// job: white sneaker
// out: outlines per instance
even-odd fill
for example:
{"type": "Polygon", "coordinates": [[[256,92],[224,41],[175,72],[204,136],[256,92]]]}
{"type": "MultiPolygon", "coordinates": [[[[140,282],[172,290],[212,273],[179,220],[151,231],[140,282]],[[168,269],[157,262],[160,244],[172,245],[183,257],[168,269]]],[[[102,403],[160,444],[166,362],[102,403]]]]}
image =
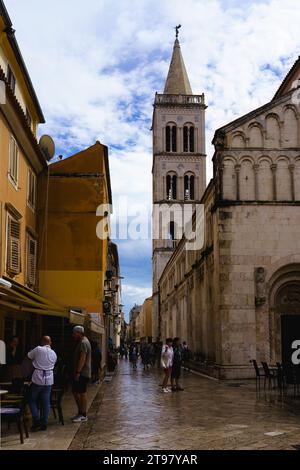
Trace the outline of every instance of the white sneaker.
{"type": "Polygon", "coordinates": [[[69,419],[72,421],[73,421],[79,417],[81,415],[77,414],[75,415],[71,418],[69,419]]]}
{"type": "Polygon", "coordinates": [[[169,388],[166,389],[168,393],[171,393],[173,391],[169,388]]]}
{"type": "Polygon", "coordinates": [[[163,388],[162,391],[164,393],[168,393],[168,389],[167,388],[163,388]]]}
{"type": "Polygon", "coordinates": [[[75,423],[81,423],[89,421],[87,420],[89,419],[85,416],[79,415],[78,417],[72,420],[74,424],[75,423]]]}

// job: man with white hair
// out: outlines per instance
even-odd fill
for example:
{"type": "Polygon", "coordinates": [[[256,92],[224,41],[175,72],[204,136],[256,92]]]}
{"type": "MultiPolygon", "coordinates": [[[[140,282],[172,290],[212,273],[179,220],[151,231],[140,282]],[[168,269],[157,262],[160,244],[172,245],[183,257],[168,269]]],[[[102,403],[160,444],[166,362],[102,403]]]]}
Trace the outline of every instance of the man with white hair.
{"type": "Polygon", "coordinates": [[[77,343],[74,352],[73,364],[74,368],[74,374],[72,390],[78,409],[78,414],[71,419],[75,423],[85,422],[88,420],[87,415],[87,386],[91,378],[91,345],[88,339],[85,335],[84,328],[83,326],[75,326],[73,329],[73,337],[77,343]]]}

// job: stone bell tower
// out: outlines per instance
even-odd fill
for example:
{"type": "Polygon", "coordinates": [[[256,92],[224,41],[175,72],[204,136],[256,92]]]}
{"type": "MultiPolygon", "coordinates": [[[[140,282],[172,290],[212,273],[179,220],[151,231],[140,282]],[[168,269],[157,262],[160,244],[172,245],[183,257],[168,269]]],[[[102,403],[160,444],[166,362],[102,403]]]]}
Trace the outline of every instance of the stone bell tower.
{"type": "MultiPolygon", "coordinates": [[[[193,94],[181,51],[178,35],[178,27],[176,27],[176,35],[171,62],[163,94],[156,93],[155,97],[152,129],[153,133],[153,213],[163,204],[181,209],[186,205],[196,204],[200,202],[206,186],[205,122],[205,111],[206,107],[204,94],[200,95],[193,94]]],[[[170,221],[167,237],[162,236],[157,217],[153,217],[153,256],[152,260],[153,270],[153,340],[160,336],[159,305],[159,292],[158,283],[161,275],[168,261],[176,248],[176,222],[170,221]]]]}

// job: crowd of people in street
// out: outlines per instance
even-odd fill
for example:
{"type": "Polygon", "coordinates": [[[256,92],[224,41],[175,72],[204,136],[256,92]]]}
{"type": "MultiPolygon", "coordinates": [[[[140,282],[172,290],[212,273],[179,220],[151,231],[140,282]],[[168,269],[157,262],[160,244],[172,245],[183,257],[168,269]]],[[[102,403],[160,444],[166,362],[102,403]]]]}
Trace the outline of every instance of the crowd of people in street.
{"type": "MultiPolygon", "coordinates": [[[[164,372],[162,387],[162,392],[166,393],[170,392],[183,391],[183,389],[179,382],[182,368],[189,370],[189,359],[191,358],[191,354],[186,342],[184,341],[181,345],[180,338],[176,337],[177,338],[167,338],[165,344],[158,341],[155,343],[149,343],[143,340],[140,345],[136,342],[132,342],[129,346],[129,360],[132,366],[133,370],[137,370],[138,358],[140,357],[143,370],[146,371],[156,366],[162,368],[164,372]]],[[[120,357],[128,359],[128,350],[126,345],[123,345],[120,349],[120,357]]]]}
{"type": "MultiPolygon", "coordinates": [[[[13,383],[17,388],[18,380],[23,383],[26,379],[30,384],[28,392],[28,403],[32,416],[32,431],[43,431],[47,429],[49,415],[51,408],[51,394],[54,381],[54,371],[58,363],[57,353],[52,348],[52,341],[50,336],[43,336],[39,345],[27,353],[25,359],[22,357],[19,338],[15,335],[8,343],[6,353],[7,367],[11,368],[14,378],[13,383]],[[18,375],[17,371],[21,371],[18,375]]],[[[150,343],[143,341],[139,344],[133,341],[129,346],[123,342],[118,351],[114,351],[114,361],[116,355],[129,360],[134,371],[137,370],[139,357],[144,371],[147,371],[155,367],[162,368],[164,373],[161,389],[163,393],[183,391],[180,381],[182,367],[186,366],[190,355],[186,342],[181,343],[179,337],[173,339],[169,337],[164,344],[160,342],[150,343]]],[[[87,422],[87,387],[89,383],[99,384],[102,359],[101,350],[98,343],[87,339],[83,326],[74,326],[73,331],[74,347],[71,367],[69,369],[69,379],[72,383],[72,392],[78,410],[72,420],[75,423],[87,422]]]]}

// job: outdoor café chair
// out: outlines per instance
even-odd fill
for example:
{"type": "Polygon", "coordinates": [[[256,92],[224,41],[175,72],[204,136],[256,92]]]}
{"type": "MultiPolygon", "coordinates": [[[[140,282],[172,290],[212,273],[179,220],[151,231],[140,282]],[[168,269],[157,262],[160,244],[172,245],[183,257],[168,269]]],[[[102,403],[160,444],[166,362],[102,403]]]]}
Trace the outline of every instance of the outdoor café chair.
{"type": "Polygon", "coordinates": [[[24,442],[24,430],[26,438],[29,438],[28,430],[26,422],[24,410],[25,406],[24,399],[22,398],[10,398],[1,400],[0,414],[1,418],[1,422],[6,422],[9,424],[14,421],[17,425],[20,437],[21,444],[25,443],[24,442]]]}
{"type": "Polygon", "coordinates": [[[272,383],[273,380],[274,382],[274,387],[276,384],[277,374],[277,370],[273,369],[270,369],[267,363],[265,362],[263,362],[261,363],[263,368],[265,377],[264,382],[264,391],[266,388],[266,383],[268,379],[269,386],[269,390],[270,390],[272,383]]]}
{"type": "Polygon", "coordinates": [[[66,365],[62,365],[61,367],[57,368],[54,375],[55,381],[54,385],[52,389],[51,398],[51,407],[56,420],[56,410],[58,415],[59,421],[64,426],[64,419],[62,405],[62,400],[66,389],[68,378],[67,369],[66,365]]]}
{"type": "Polygon", "coordinates": [[[260,389],[260,381],[261,377],[264,377],[263,369],[259,367],[256,360],[254,359],[250,360],[250,362],[251,364],[252,362],[255,371],[256,385],[256,389],[257,387],[259,391],[260,389]]]}

